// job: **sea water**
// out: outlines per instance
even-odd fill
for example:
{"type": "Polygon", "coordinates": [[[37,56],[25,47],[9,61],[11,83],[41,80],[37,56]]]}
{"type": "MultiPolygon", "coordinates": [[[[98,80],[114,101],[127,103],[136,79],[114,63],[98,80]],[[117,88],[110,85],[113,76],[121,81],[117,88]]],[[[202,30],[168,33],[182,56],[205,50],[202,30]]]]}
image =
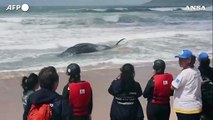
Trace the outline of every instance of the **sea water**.
{"type": "Polygon", "coordinates": [[[193,51],[196,56],[202,51],[207,52],[212,58],[212,9],[209,9],[201,11],[188,11],[178,8],[143,8],[139,6],[123,6],[119,7],[31,7],[28,12],[0,11],[0,72],[7,71],[37,69],[47,66],[52,65],[56,67],[64,67],[71,63],[75,62],[83,66],[102,64],[113,64],[153,62],[156,59],[162,59],[166,61],[173,61],[177,59],[173,57],[180,53],[182,49],[187,48],[193,51]],[[122,38],[127,38],[116,47],[112,49],[95,52],[64,57],[58,57],[59,54],[68,48],[79,43],[87,43],[102,44],[112,46],[122,38]]]}

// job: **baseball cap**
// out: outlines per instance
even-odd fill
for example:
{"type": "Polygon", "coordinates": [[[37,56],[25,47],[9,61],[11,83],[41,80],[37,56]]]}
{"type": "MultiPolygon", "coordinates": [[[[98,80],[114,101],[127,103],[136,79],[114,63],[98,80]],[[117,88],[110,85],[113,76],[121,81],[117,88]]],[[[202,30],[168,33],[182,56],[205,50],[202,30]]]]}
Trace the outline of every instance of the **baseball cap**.
{"type": "Polygon", "coordinates": [[[190,50],[186,49],[182,50],[181,54],[180,54],[174,57],[179,58],[191,58],[192,56],[192,52],[190,50]]]}
{"type": "Polygon", "coordinates": [[[207,59],[208,58],[208,54],[205,52],[201,52],[198,57],[199,60],[207,59]]]}

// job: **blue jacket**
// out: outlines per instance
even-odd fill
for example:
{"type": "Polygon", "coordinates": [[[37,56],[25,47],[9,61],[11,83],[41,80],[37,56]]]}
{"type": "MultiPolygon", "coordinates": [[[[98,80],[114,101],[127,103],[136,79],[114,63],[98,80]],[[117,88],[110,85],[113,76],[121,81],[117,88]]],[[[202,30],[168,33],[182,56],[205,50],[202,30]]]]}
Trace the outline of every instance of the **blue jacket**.
{"type": "Polygon", "coordinates": [[[52,119],[50,120],[70,120],[70,113],[68,101],[62,99],[61,95],[60,95],[54,91],[49,90],[47,89],[43,89],[43,88],[30,95],[28,101],[27,100],[27,105],[24,112],[23,116],[23,120],[27,120],[27,117],[30,110],[32,104],[40,105],[45,103],[49,103],[53,104],[52,113],[52,119]]]}
{"type": "Polygon", "coordinates": [[[110,115],[111,119],[112,120],[143,120],[144,116],[143,112],[142,107],[138,99],[142,94],[142,90],[140,84],[137,82],[135,82],[134,87],[132,90],[133,91],[126,92],[122,90],[121,85],[121,80],[113,80],[108,90],[109,93],[113,96],[114,96],[113,101],[111,107],[110,115]]]}

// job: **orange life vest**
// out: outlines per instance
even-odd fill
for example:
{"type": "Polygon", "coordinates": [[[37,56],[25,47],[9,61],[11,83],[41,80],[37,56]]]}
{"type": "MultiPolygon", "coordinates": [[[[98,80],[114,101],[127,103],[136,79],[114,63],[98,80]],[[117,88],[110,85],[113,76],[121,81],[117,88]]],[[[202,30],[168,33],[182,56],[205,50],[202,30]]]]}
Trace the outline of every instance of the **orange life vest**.
{"type": "Polygon", "coordinates": [[[88,106],[90,102],[92,93],[92,91],[91,87],[89,83],[85,81],[81,81],[83,82],[73,83],[69,83],[69,102],[71,106],[73,109],[72,111],[74,116],[82,116],[89,115],[88,106]]]}
{"type": "Polygon", "coordinates": [[[153,76],[154,80],[154,87],[153,96],[152,103],[157,104],[165,104],[169,103],[170,99],[171,94],[172,96],[171,83],[173,79],[173,76],[172,75],[168,73],[163,73],[165,74],[157,74],[153,76]]]}

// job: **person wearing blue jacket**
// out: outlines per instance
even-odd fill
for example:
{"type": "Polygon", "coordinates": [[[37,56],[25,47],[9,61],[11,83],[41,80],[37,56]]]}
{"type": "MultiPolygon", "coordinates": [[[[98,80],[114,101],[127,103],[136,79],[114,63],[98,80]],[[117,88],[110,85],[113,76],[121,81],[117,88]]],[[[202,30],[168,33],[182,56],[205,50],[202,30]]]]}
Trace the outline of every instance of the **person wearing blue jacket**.
{"type": "Polygon", "coordinates": [[[142,107],[138,99],[142,94],[142,90],[140,84],[134,80],[135,73],[133,65],[126,63],[128,64],[124,64],[120,70],[121,70],[121,73],[119,77],[115,80],[113,80],[108,90],[109,93],[113,96],[114,96],[111,107],[110,116],[111,120],[143,120],[144,116],[143,112],[142,107]]]}
{"type": "Polygon", "coordinates": [[[70,113],[68,101],[64,100],[61,95],[59,95],[56,91],[59,81],[59,77],[57,73],[55,68],[51,66],[50,66],[42,69],[39,74],[39,80],[41,89],[37,91],[30,95],[28,100],[27,103],[26,108],[23,115],[23,120],[27,120],[31,109],[32,109],[32,105],[36,105],[38,106],[44,104],[50,104],[52,113],[51,116],[51,120],[70,120],[70,113]]]}

